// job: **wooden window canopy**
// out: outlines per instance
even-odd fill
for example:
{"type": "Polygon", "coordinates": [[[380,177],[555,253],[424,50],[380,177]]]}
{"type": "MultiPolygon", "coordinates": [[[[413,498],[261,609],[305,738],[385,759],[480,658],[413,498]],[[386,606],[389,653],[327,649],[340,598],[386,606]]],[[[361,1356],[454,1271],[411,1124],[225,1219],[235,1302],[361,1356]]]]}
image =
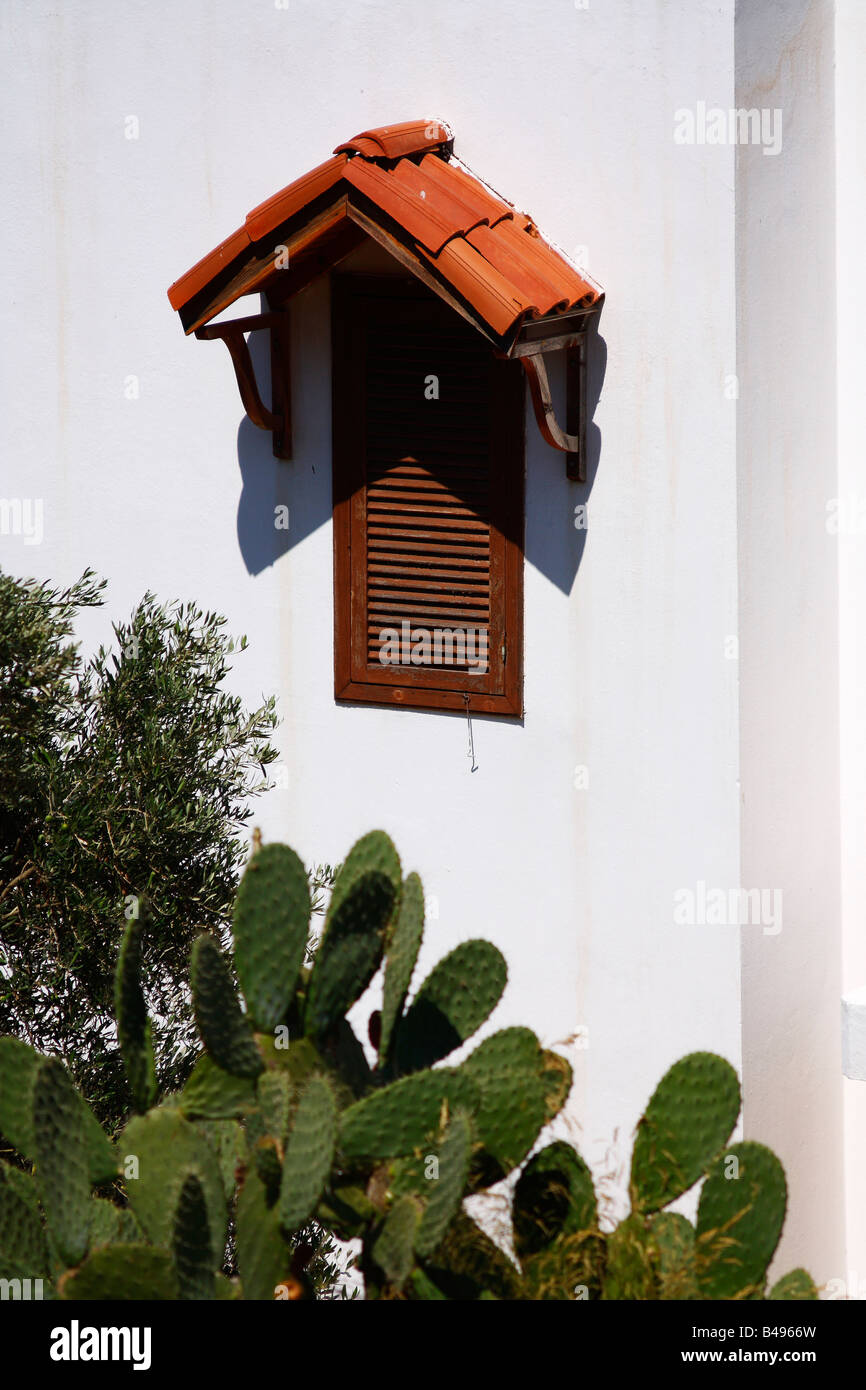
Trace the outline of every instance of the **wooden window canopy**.
{"type": "Polygon", "coordinates": [[[587,333],[592,319],[599,314],[604,297],[600,287],[542,238],[533,220],[503,200],[454,158],[452,132],[441,122],[423,119],[368,131],[337,147],[332,157],[251,211],[238,229],[171,286],[167,294],[187,333],[203,339],[222,338],[231,355],[243,406],[253,424],[272,433],[275,456],[291,458],[288,309],[292,296],[335,267],[369,236],[487,340],[496,356],[520,362],[528,379],[535,418],[546,443],[565,453],[567,477],[585,480],[587,333]],[[244,334],[261,329],[270,334],[272,396],[269,408],[262,401],[244,334]],[[566,417],[563,425],[554,412],[546,364],[549,353],[566,353],[566,417]],[[243,296],[263,293],[269,312],[216,324],[213,320],[243,296]]]}

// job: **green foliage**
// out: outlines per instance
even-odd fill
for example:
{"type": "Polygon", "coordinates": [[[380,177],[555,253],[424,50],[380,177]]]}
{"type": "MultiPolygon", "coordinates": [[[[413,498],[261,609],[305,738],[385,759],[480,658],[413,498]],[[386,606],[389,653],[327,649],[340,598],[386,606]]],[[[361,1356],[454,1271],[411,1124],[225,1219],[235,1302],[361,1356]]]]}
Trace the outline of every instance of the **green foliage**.
{"type": "Polygon", "coordinates": [[[152,1009],[156,1060],[164,1088],[180,1083],[194,1054],[195,1034],[185,985],[188,953],[196,929],[225,930],[247,847],[243,829],[251,813],[249,798],[266,786],[266,767],[277,755],[267,741],[276,722],[273,700],[251,712],[224,688],[233,652],[246,646],[228,639],[223,619],[189,604],[161,605],[147,593],[128,622],[115,624],[113,643],[86,660],[71,639],[83,617],[103,603],[105,586],[89,570],[67,590],[0,574],[0,1033],[26,1039],[40,1051],[60,1055],[100,1117],[114,1131],[128,1108],[128,1089],[112,1023],[116,1003],[134,1104],[145,1109],[155,1090],[149,1042],[141,1033],[142,1001],[113,997],[113,968],[125,922],[138,916],[143,931],[128,949],[141,952],[144,987],[152,1009]]]}
{"type": "MultiPolygon", "coordinates": [[[[612,1231],[601,1231],[591,1173],[575,1149],[559,1139],[526,1158],[569,1094],[571,1068],[524,1027],[495,1031],[458,1066],[433,1066],[480,1027],[502,993],[506,968],[489,942],[467,942],[435,967],[407,1008],[406,995],[420,944],[423,895],[416,875],[401,883],[397,851],[380,830],[356,844],[338,875],[313,969],[306,968],[310,908],[306,874],[292,852],[277,846],[256,850],[247,869],[235,914],[236,952],[224,954],[210,933],[198,938],[191,957],[193,1008],[206,1046],[183,1089],[131,1118],[113,1149],[60,1064],[11,1039],[0,1041],[0,1124],[36,1168],[28,1173],[0,1164],[0,1268],[46,1278],[60,1298],[314,1298],[333,1277],[332,1239],[358,1238],[366,1298],[426,1300],[755,1298],[765,1296],[766,1272],[780,1235],[787,1199],[781,1166],[769,1151],[751,1142],[724,1149],[740,1108],[737,1080],[724,1060],[705,1053],[684,1058],[661,1079],[638,1126],[632,1170],[632,1213],[612,1231]],[[464,1200],[525,1164],[512,1188],[513,1258],[500,1249],[463,1210],[464,1200]],[[377,1065],[370,1067],[344,1016],[381,962],[385,980],[377,1065]],[[697,1227],[664,1207],[703,1177],[697,1227]],[[94,1196],[92,1188],[113,1175],[111,1195],[94,1196]]],[[[152,1083],[147,1057],[148,1024],[141,1006],[139,932],[130,926],[118,957],[117,988],[124,1056],[137,1097],[152,1083]]],[[[813,1298],[809,1276],[798,1269],[774,1286],[770,1298],[813,1298]]]]}

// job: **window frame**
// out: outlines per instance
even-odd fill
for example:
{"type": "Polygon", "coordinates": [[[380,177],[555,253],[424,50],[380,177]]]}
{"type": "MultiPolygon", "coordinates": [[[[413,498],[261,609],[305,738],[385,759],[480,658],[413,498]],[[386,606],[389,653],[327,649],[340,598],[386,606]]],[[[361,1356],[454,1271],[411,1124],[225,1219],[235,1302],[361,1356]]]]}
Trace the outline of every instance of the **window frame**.
{"type": "Polygon", "coordinates": [[[352,544],[365,524],[366,440],[365,340],[367,317],[381,301],[399,299],[409,307],[413,301],[442,303],[414,278],[343,272],[331,274],[332,334],[332,449],[334,585],[334,697],[338,703],[364,703],[420,709],[456,710],[515,717],[523,714],[523,606],[525,437],[524,376],[520,363],[506,359],[491,349],[490,453],[496,509],[490,528],[498,534],[502,549],[497,592],[491,589],[489,667],[483,674],[454,671],[445,666],[371,668],[366,661],[366,563],[363,543],[352,544]]]}

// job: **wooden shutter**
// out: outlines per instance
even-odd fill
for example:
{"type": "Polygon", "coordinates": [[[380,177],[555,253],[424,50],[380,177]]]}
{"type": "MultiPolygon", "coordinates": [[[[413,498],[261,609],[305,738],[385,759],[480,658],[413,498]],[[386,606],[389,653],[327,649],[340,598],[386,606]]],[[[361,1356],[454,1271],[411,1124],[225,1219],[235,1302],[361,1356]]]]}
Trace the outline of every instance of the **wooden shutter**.
{"type": "Polygon", "coordinates": [[[333,276],[334,395],[335,695],[341,700],[462,709],[495,713],[522,714],[523,418],[523,374],[518,364],[498,359],[477,331],[423,287],[398,277],[333,276]]]}

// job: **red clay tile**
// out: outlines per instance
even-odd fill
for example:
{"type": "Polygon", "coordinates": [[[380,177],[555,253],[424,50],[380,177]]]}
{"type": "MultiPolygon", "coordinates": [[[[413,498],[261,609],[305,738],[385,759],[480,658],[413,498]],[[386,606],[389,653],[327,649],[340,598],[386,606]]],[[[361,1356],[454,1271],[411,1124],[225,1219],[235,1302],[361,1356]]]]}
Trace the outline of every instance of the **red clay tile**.
{"type": "Polygon", "coordinates": [[[455,194],[462,191],[471,200],[473,205],[484,209],[484,217],[492,227],[503,218],[511,218],[516,215],[513,207],[500,198],[453,159],[446,163],[436,155],[424,157],[419,164],[421,168],[428,172],[428,177],[436,178],[441,182],[447,180],[447,184],[455,194]],[[434,160],[437,167],[433,167],[434,160]]]}
{"type": "Polygon", "coordinates": [[[499,227],[492,230],[483,226],[471,230],[467,235],[467,241],[495,268],[511,283],[516,293],[525,304],[536,306],[539,313],[544,314],[563,309],[570,303],[570,296],[563,292],[562,281],[557,285],[540,272],[538,268],[522,256],[502,234],[499,227]]]}
{"type": "Polygon", "coordinates": [[[586,300],[591,303],[598,296],[594,288],[540,237],[533,237],[517,228],[517,222],[502,222],[485,237],[483,227],[469,233],[468,240],[528,297],[539,303],[540,312],[545,314],[570,308],[586,300]]]}
{"type": "Polygon", "coordinates": [[[168,291],[168,296],[173,309],[178,310],[203,288],[232,260],[249,246],[250,242],[245,229],[241,228],[234,232],[172,284],[168,291]]]}
{"type": "Polygon", "coordinates": [[[402,159],[394,168],[391,177],[402,185],[414,196],[422,200],[428,210],[432,209],[456,231],[464,236],[472,228],[486,222],[488,209],[484,199],[472,199],[469,190],[449,177],[449,166],[436,156],[426,156],[419,166],[409,159],[402,159]],[[438,173],[440,169],[444,172],[444,177],[438,173]]]}
{"type": "Polygon", "coordinates": [[[482,256],[475,248],[462,238],[458,237],[448,242],[437,257],[428,255],[421,249],[423,254],[454,288],[498,334],[505,335],[531,307],[516,296],[513,285],[482,256]]]}
{"type": "Polygon", "coordinates": [[[246,217],[245,226],[251,241],[259,240],[332,186],[338,181],[347,162],[346,154],[342,154],[329,159],[252,210],[246,217]]]}
{"type": "Polygon", "coordinates": [[[451,237],[459,234],[461,229],[447,214],[447,209],[441,210],[434,198],[422,198],[420,189],[412,189],[409,184],[372,162],[355,158],[347,163],[344,178],[404,228],[406,232],[428,250],[436,254],[451,237]]]}
{"type": "Polygon", "coordinates": [[[451,141],[452,137],[450,129],[442,123],[427,119],[367,130],[336,148],[334,153],[347,152],[356,152],[368,157],[395,159],[442,145],[451,141]]]}
{"type": "MultiPolygon", "coordinates": [[[[413,249],[494,333],[504,337],[516,330],[522,319],[591,305],[601,297],[601,289],[571,266],[539,233],[531,219],[513,208],[453,159],[449,160],[451,131],[435,122],[418,121],[366,131],[338,148],[335,155],[249,212],[245,224],[171,286],[168,294],[173,308],[180,309],[202,292],[238,257],[252,245],[261,268],[254,277],[256,285],[271,272],[260,259],[269,253],[268,236],[331,189],[344,198],[329,220],[319,213],[293,226],[293,256],[323,239],[322,270],[328,269],[333,222],[346,216],[346,199],[361,194],[390,220],[382,226],[413,249]]],[[[239,275],[199,304],[195,327],[248,291],[250,275],[239,275]]]]}

